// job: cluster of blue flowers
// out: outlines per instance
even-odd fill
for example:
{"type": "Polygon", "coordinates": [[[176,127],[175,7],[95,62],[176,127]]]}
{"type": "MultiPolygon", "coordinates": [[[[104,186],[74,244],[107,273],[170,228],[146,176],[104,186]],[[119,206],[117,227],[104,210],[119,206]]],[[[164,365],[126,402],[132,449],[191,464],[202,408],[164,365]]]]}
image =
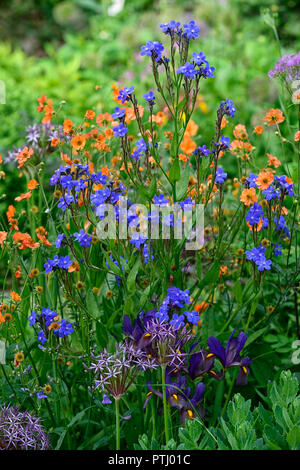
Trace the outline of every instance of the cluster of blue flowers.
{"type": "Polygon", "coordinates": [[[49,331],[52,330],[54,334],[61,338],[66,337],[74,332],[72,323],[68,322],[65,318],[59,321],[57,312],[47,307],[41,309],[41,314],[37,315],[33,310],[29,318],[29,323],[32,327],[37,324],[42,328],[37,332],[39,344],[43,345],[46,343],[49,335],[49,331]],[[55,327],[52,328],[53,324],[55,327]]]}
{"type": "Polygon", "coordinates": [[[256,265],[257,266],[259,271],[270,270],[271,268],[272,262],[270,259],[266,259],[265,252],[266,248],[260,245],[258,248],[254,247],[252,249],[245,252],[246,254],[247,260],[253,261],[256,265]]]}
{"type": "Polygon", "coordinates": [[[165,23],[160,25],[160,29],[161,28],[163,33],[169,35],[173,34],[177,34],[179,36],[186,37],[186,38],[191,40],[195,39],[199,37],[200,27],[196,24],[194,20],[192,20],[188,23],[182,25],[184,29],[180,28],[180,22],[177,22],[173,20],[172,19],[169,23],[165,23]]]}
{"type": "Polygon", "coordinates": [[[140,159],[142,155],[142,153],[146,151],[147,150],[147,146],[143,138],[142,138],[136,142],[136,146],[137,148],[131,155],[132,159],[136,161],[140,159]]]}
{"type": "Polygon", "coordinates": [[[178,311],[186,305],[191,304],[188,288],[184,292],[175,286],[167,289],[167,295],[163,301],[155,316],[160,322],[169,322],[176,329],[183,327],[185,318],[189,323],[196,325],[200,318],[196,311],[185,311],[179,314],[178,311]],[[170,315],[172,316],[170,320],[170,315]]]}
{"type": "Polygon", "coordinates": [[[53,259],[48,259],[48,261],[44,264],[45,272],[45,273],[49,273],[54,270],[58,268],[66,270],[68,270],[71,265],[72,265],[73,261],[70,257],[69,255],[63,256],[61,256],[55,255],[53,259]]]}

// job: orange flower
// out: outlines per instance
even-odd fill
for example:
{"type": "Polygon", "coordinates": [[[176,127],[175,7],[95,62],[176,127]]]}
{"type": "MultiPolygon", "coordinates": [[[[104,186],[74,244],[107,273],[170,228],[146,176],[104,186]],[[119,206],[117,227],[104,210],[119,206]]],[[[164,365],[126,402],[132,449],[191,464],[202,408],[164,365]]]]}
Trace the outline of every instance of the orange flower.
{"type": "Polygon", "coordinates": [[[196,304],[194,308],[198,313],[202,313],[208,308],[208,304],[204,301],[203,300],[200,304],[196,304]]]}
{"type": "Polygon", "coordinates": [[[74,136],[71,141],[71,146],[76,150],[83,149],[85,145],[86,141],[85,137],[82,135],[78,134],[74,136]]]}
{"type": "Polygon", "coordinates": [[[78,262],[74,261],[70,266],[68,269],[68,272],[79,272],[80,269],[79,264],[78,262]]]}
{"type": "Polygon", "coordinates": [[[26,146],[21,150],[16,157],[19,163],[18,168],[21,168],[25,163],[28,159],[30,159],[33,154],[34,153],[32,148],[27,149],[29,148],[26,146]]]}
{"type": "Polygon", "coordinates": [[[245,206],[249,206],[253,204],[253,203],[258,201],[257,200],[256,192],[255,188],[250,188],[248,189],[244,189],[241,194],[240,199],[245,205],[245,206]]]}
{"type": "Polygon", "coordinates": [[[275,109],[271,108],[266,114],[264,118],[264,121],[268,123],[268,125],[278,124],[282,123],[285,119],[281,110],[279,109],[275,109]]]}
{"type": "Polygon", "coordinates": [[[221,121],[221,130],[225,128],[228,122],[226,118],[224,116],[221,121]]]}
{"type": "Polygon", "coordinates": [[[182,153],[181,152],[178,156],[179,160],[183,161],[184,162],[188,161],[189,159],[190,158],[186,155],[182,153]]]}
{"type": "Polygon", "coordinates": [[[39,247],[40,246],[39,243],[35,243],[31,236],[30,235],[26,233],[16,232],[13,236],[14,243],[20,245],[17,247],[21,250],[28,248],[34,249],[39,247]]]}
{"type": "Polygon", "coordinates": [[[21,278],[21,271],[17,270],[16,272],[15,270],[15,278],[18,278],[16,279],[21,278]]]}
{"type": "Polygon", "coordinates": [[[51,146],[54,147],[58,146],[59,144],[60,143],[58,138],[53,138],[51,141],[51,146]]]}
{"type": "Polygon", "coordinates": [[[13,301],[18,302],[22,300],[21,298],[16,292],[12,291],[11,293],[10,291],[10,296],[13,301]]]}
{"type": "Polygon", "coordinates": [[[64,120],[63,125],[63,130],[65,134],[69,134],[73,133],[74,128],[73,130],[74,123],[70,120],[64,120]]]}
{"type": "Polygon", "coordinates": [[[260,126],[256,126],[254,129],[254,133],[258,135],[262,134],[264,131],[263,127],[259,125],[260,126]]]}
{"type": "Polygon", "coordinates": [[[158,112],[157,114],[152,116],[153,122],[154,122],[159,126],[161,126],[167,122],[167,120],[166,115],[162,112],[158,112]]]}
{"type": "Polygon", "coordinates": [[[219,277],[221,277],[221,276],[226,274],[228,270],[228,267],[225,265],[221,266],[220,265],[219,277]]]}
{"type": "Polygon", "coordinates": [[[35,189],[38,185],[38,183],[35,179],[31,179],[28,183],[28,189],[31,190],[35,189]]]}
{"type": "Polygon", "coordinates": [[[29,199],[32,195],[31,191],[29,191],[29,192],[21,194],[21,195],[15,198],[15,201],[19,201],[18,202],[25,199],[29,199]]]}
{"type": "Polygon", "coordinates": [[[102,124],[106,125],[110,122],[114,120],[113,119],[109,113],[102,113],[104,114],[99,114],[96,119],[96,123],[101,127],[104,125],[102,124]]]}
{"type": "MultiPolygon", "coordinates": [[[[133,107],[127,108],[125,108],[125,123],[128,124],[132,121],[136,119],[135,113],[133,107]]],[[[138,109],[140,117],[143,117],[144,112],[144,108],[142,106],[138,105],[138,109]]]]}
{"type": "Polygon", "coordinates": [[[187,125],[186,130],[184,135],[184,139],[186,137],[191,137],[196,135],[199,128],[199,126],[191,119],[190,119],[187,125]]]}
{"type": "Polygon", "coordinates": [[[3,162],[1,153],[0,156],[0,164],[3,162]]]}
{"type": "Polygon", "coordinates": [[[244,125],[240,124],[239,124],[235,126],[233,133],[236,139],[246,140],[248,138],[248,134],[244,125]]]}
{"type": "Polygon", "coordinates": [[[15,208],[13,205],[9,205],[8,209],[6,213],[8,221],[11,222],[12,218],[13,219],[15,212],[16,209],[15,208]]]}
{"type": "Polygon", "coordinates": [[[96,114],[95,112],[91,110],[87,110],[85,114],[86,119],[90,119],[90,120],[94,119],[94,118],[96,114]]]}
{"type": "Polygon", "coordinates": [[[270,185],[273,182],[274,178],[273,174],[269,171],[263,171],[258,175],[257,182],[256,180],[257,185],[260,190],[266,190],[270,185]]]}
{"type": "Polygon", "coordinates": [[[6,240],[7,236],[7,232],[5,231],[0,231],[0,244],[2,249],[4,245],[4,241],[6,240]]]}
{"type": "Polygon", "coordinates": [[[278,168],[281,164],[280,160],[278,159],[277,158],[277,157],[267,153],[266,155],[267,155],[269,160],[268,161],[268,166],[274,165],[273,166],[275,167],[273,168],[278,168]]]}
{"type": "Polygon", "coordinates": [[[106,139],[111,139],[113,137],[114,133],[112,129],[108,128],[106,129],[105,130],[105,135],[106,139]]]}
{"type": "Polygon", "coordinates": [[[197,146],[195,142],[189,137],[185,137],[182,142],[180,146],[180,149],[185,153],[189,155],[191,155],[196,148],[197,146]]]}
{"type": "Polygon", "coordinates": [[[0,313],[0,323],[4,323],[5,321],[5,320],[4,316],[0,313]]]}
{"type": "Polygon", "coordinates": [[[294,136],[294,140],[297,142],[300,141],[300,131],[297,131],[294,136]]]}
{"type": "Polygon", "coordinates": [[[47,233],[47,232],[43,226],[42,226],[40,227],[39,227],[35,230],[37,234],[37,238],[46,246],[52,246],[52,245],[48,240],[46,237],[47,233]]]}

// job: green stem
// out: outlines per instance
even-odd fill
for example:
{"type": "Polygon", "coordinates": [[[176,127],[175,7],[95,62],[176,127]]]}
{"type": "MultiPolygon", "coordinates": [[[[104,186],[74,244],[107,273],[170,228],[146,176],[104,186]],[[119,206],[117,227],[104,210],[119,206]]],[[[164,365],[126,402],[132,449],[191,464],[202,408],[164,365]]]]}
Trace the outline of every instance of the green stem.
{"type": "Polygon", "coordinates": [[[162,366],[161,368],[162,372],[162,380],[163,396],[163,400],[164,418],[164,422],[165,434],[166,444],[167,444],[169,440],[169,436],[168,417],[168,413],[167,402],[166,393],[165,374],[166,366],[162,366]]]}
{"type": "Polygon", "coordinates": [[[120,422],[119,403],[120,398],[115,398],[115,403],[116,421],[116,450],[120,450],[120,422]]]}

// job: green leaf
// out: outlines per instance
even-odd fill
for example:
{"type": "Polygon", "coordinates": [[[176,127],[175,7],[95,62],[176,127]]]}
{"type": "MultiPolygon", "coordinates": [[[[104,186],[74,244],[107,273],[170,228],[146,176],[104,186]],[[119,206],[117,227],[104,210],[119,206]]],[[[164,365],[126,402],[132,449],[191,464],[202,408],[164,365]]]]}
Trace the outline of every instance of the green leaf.
{"type": "Polygon", "coordinates": [[[172,166],[169,172],[169,178],[171,182],[175,182],[180,180],[180,169],[179,160],[177,156],[176,156],[172,166]]]}

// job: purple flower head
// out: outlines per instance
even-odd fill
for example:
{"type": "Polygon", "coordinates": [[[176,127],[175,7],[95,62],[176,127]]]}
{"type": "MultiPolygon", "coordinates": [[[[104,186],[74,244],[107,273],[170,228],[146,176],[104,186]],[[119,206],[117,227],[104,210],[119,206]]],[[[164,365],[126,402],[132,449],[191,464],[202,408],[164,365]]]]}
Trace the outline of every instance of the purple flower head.
{"type": "Polygon", "coordinates": [[[156,368],[155,362],[143,351],[137,348],[132,344],[128,343],[123,344],[117,344],[115,353],[110,353],[105,350],[97,356],[92,358],[92,363],[90,369],[95,375],[96,381],[95,379],[96,388],[100,388],[109,395],[115,398],[119,398],[124,395],[139,373],[143,370],[156,368]]]}
{"type": "Polygon", "coordinates": [[[287,54],[281,57],[278,61],[275,66],[268,74],[270,78],[278,78],[276,77],[282,78],[287,82],[295,81],[300,79],[300,51],[295,54],[287,54]]]}
{"type": "Polygon", "coordinates": [[[28,411],[21,412],[16,408],[10,408],[5,406],[1,406],[0,411],[0,438],[1,448],[5,450],[45,450],[49,449],[49,438],[41,424],[40,418],[27,412],[28,411]]]}

